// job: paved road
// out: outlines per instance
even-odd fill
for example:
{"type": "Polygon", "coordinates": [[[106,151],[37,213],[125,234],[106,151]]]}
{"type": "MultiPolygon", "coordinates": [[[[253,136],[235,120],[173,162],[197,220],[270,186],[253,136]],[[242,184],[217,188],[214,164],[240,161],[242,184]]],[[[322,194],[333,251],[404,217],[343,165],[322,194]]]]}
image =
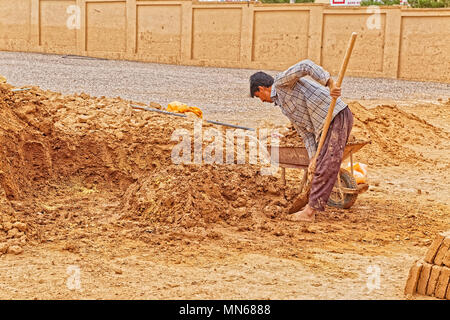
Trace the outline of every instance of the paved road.
{"type": "MultiPolygon", "coordinates": [[[[60,92],[67,94],[84,92],[96,96],[116,96],[146,103],[154,101],[164,105],[175,100],[201,107],[208,119],[219,120],[227,119],[237,123],[244,122],[249,117],[263,119],[268,113],[282,116],[278,109],[270,104],[263,104],[258,100],[249,97],[249,76],[256,70],[198,67],[84,58],[79,58],[29,53],[7,52],[0,52],[0,73],[6,77],[9,83],[17,86],[36,85],[42,88],[60,92]]],[[[343,99],[350,99],[429,100],[446,99],[450,97],[450,84],[384,79],[346,77],[343,86],[343,99]]],[[[274,76],[277,71],[266,71],[274,76]]]]}

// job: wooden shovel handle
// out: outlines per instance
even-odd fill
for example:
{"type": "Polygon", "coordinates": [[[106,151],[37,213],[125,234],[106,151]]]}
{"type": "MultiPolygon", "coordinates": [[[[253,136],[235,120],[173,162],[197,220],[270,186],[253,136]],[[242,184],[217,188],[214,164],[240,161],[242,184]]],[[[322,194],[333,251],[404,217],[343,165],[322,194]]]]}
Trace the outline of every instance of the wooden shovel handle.
{"type": "MultiPolygon", "coordinates": [[[[341,68],[339,73],[338,78],[336,85],[337,87],[341,87],[342,82],[346,71],[351,54],[356,40],[357,34],[356,32],[353,32],[350,39],[341,68]]],[[[325,140],[332,118],[337,98],[332,98],[330,105],[324,125],[316,154],[313,161],[315,162],[320,152],[325,140]]]]}

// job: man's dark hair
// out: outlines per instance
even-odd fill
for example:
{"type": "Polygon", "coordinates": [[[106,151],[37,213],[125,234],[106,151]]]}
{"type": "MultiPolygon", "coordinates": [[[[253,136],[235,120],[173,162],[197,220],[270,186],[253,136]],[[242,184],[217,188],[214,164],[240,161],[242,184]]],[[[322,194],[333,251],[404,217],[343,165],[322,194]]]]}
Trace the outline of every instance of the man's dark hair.
{"type": "Polygon", "coordinates": [[[250,94],[253,99],[255,92],[259,92],[259,86],[267,87],[271,87],[272,86],[274,82],[274,78],[266,73],[265,73],[261,71],[253,74],[250,78],[250,94]]]}

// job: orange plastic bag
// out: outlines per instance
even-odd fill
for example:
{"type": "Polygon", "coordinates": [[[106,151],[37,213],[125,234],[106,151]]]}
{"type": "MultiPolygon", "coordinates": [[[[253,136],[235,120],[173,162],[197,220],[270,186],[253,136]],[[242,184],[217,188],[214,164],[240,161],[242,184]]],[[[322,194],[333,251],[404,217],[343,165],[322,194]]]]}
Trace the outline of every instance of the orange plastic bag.
{"type": "Polygon", "coordinates": [[[179,113],[183,113],[190,112],[194,113],[197,117],[202,118],[203,114],[201,109],[196,107],[186,105],[186,104],[176,101],[175,101],[168,104],[167,111],[172,112],[179,113]]]}
{"type": "MultiPolygon", "coordinates": [[[[367,165],[359,162],[357,162],[353,164],[353,175],[355,179],[357,184],[362,184],[366,183],[367,171],[367,165]]],[[[351,165],[349,162],[347,166],[345,169],[350,172],[351,172],[351,165]]]]}

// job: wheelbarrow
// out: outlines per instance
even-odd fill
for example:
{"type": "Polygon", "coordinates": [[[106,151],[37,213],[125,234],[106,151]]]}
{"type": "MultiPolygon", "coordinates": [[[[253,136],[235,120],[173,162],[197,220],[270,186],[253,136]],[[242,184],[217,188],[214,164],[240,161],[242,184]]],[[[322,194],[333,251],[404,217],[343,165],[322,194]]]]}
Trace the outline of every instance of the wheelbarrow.
{"type": "MultiPolygon", "coordinates": [[[[358,194],[362,193],[368,190],[368,184],[357,184],[354,177],[353,162],[353,154],[358,151],[367,144],[372,143],[369,141],[356,141],[347,143],[346,147],[345,147],[342,161],[343,161],[350,157],[351,172],[348,171],[342,168],[340,170],[339,176],[334,187],[327,203],[329,206],[346,209],[351,207],[356,201],[358,194]]],[[[277,149],[278,149],[278,164],[281,169],[281,176],[282,184],[286,186],[286,177],[285,172],[286,168],[303,169],[304,173],[302,184],[306,182],[307,169],[309,165],[309,158],[306,148],[302,147],[268,147],[268,148],[269,155],[277,149]]]]}

